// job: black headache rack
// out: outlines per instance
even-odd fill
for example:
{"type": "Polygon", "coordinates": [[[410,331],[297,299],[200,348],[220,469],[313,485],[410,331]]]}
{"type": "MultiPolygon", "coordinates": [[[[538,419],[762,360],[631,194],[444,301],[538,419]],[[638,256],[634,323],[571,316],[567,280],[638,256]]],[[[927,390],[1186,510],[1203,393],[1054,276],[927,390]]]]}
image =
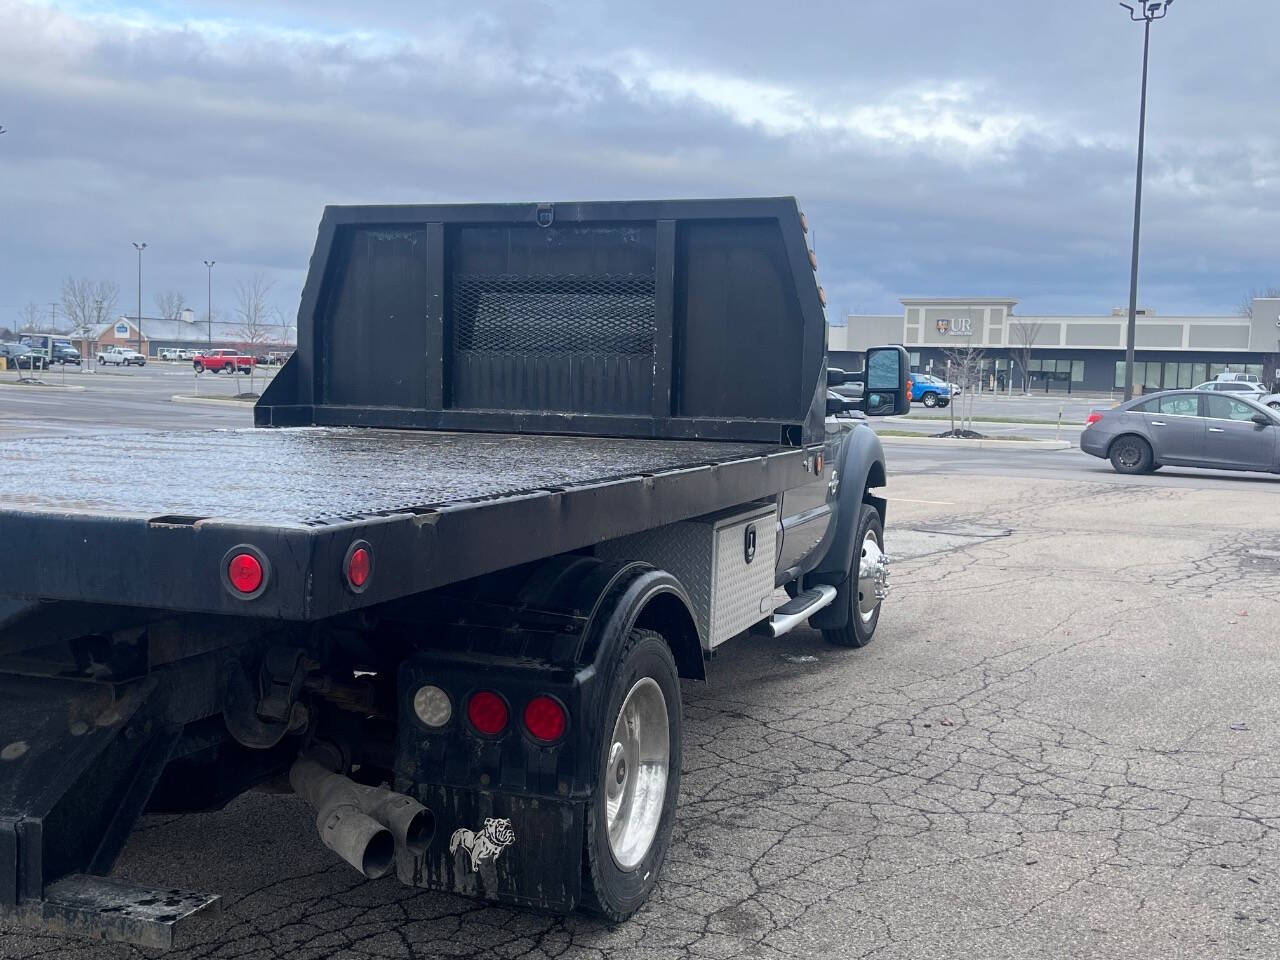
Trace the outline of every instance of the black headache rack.
{"type": "Polygon", "coordinates": [[[803,445],[822,441],[824,407],[819,405],[826,341],[825,314],[806,243],[804,222],[794,198],[438,206],[329,207],[323,217],[298,317],[298,348],[254,410],[258,426],[363,426],[676,439],[694,438],[803,445]]]}

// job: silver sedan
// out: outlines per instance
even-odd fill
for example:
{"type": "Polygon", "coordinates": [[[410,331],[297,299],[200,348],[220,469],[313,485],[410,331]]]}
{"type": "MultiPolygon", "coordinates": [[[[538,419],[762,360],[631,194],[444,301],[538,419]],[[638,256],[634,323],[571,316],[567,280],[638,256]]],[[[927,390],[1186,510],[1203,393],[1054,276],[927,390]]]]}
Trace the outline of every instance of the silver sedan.
{"type": "Polygon", "coordinates": [[[1080,441],[1081,451],[1110,461],[1117,472],[1128,474],[1151,472],[1167,465],[1280,473],[1280,414],[1247,395],[1197,391],[1171,391],[1138,398],[1109,410],[1091,414],[1080,441]]]}

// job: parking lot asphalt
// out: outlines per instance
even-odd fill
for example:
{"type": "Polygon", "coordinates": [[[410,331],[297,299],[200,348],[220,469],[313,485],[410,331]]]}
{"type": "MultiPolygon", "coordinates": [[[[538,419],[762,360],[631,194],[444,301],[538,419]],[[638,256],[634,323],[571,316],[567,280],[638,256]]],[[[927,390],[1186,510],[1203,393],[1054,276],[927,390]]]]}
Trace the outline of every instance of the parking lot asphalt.
{"type": "Polygon", "coordinates": [[[205,373],[197,377],[189,364],[153,362],[142,368],[96,368],[56,367],[38,374],[50,387],[15,386],[16,371],[0,372],[0,438],[24,436],[57,437],[134,431],[247,427],[252,426],[251,404],[229,403],[225,409],[207,405],[181,405],[172,402],[171,397],[178,394],[223,397],[247,390],[261,390],[267,377],[274,375],[274,368],[249,376],[205,373]],[[64,385],[83,389],[65,390],[64,385]]]}
{"type": "MultiPolygon", "coordinates": [[[[585,916],[561,918],[360,879],[317,842],[313,816],[292,796],[254,791],[216,814],[144,818],[118,863],[115,876],[150,885],[222,892],[223,913],[200,922],[181,958],[708,958],[1140,958],[1277,956],[1280,948],[1280,654],[1276,646],[1280,539],[1273,480],[1157,475],[1140,479],[1027,463],[1052,456],[1060,463],[1087,461],[1078,452],[1013,457],[1025,474],[1004,475],[985,458],[925,464],[893,450],[887,545],[894,556],[893,587],[874,644],[862,650],[836,650],[807,629],[777,640],[740,639],[711,664],[711,683],[685,686],[686,751],[676,836],[654,898],[633,920],[613,928],[585,916]]],[[[134,948],[0,931],[0,956],[91,960],[151,956],[134,948]]]]}

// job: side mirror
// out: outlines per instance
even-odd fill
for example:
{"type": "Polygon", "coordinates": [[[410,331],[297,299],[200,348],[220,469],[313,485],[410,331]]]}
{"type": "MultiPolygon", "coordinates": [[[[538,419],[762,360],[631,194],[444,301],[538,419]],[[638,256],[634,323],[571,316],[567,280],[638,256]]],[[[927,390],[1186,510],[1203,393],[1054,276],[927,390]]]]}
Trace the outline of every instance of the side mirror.
{"type": "Polygon", "coordinates": [[[1252,422],[1263,427],[1271,425],[1275,422],[1264,414],[1256,413],[1251,418],[1252,422]]]}
{"type": "Polygon", "coordinates": [[[901,346],[874,347],[866,351],[865,398],[864,412],[870,417],[898,416],[907,414],[910,410],[909,359],[906,349],[901,346]]]}

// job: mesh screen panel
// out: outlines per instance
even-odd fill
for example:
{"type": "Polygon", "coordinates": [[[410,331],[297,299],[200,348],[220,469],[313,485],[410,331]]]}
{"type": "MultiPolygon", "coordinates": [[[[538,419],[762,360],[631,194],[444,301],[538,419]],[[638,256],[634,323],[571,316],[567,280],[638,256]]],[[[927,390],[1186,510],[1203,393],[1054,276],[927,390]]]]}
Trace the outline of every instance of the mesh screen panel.
{"type": "Polygon", "coordinates": [[[628,356],[652,356],[655,337],[655,282],[652,274],[593,275],[454,275],[452,293],[454,350],[530,354],[610,354],[628,356]]]}

